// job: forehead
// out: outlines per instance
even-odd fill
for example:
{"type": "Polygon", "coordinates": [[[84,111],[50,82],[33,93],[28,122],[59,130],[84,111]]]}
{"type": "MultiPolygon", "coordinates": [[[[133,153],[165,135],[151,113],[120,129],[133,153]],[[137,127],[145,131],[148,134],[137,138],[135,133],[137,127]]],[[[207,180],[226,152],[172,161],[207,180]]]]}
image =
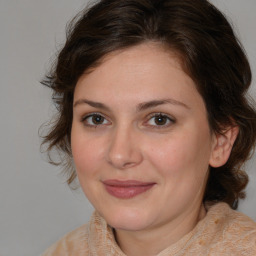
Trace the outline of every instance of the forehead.
{"type": "Polygon", "coordinates": [[[121,51],[116,51],[104,57],[99,65],[93,69],[88,73],[83,74],[78,81],[75,90],[74,98],[85,97],[91,97],[95,100],[100,101],[109,101],[109,103],[120,100],[130,100],[130,103],[148,100],[153,100],[156,98],[166,98],[167,95],[178,100],[183,100],[188,101],[192,97],[201,98],[197,91],[193,80],[183,71],[180,60],[177,54],[166,49],[158,44],[148,43],[129,48],[121,51]]]}
{"type": "Polygon", "coordinates": [[[114,63],[114,59],[118,59],[118,65],[127,65],[131,62],[135,63],[139,57],[140,61],[142,61],[144,57],[149,56],[153,62],[157,60],[157,56],[161,57],[165,55],[165,59],[170,58],[173,66],[174,64],[176,68],[183,69],[187,73],[189,72],[185,69],[184,60],[183,54],[177,50],[171,48],[164,43],[156,41],[150,41],[148,42],[144,42],[134,46],[132,46],[122,49],[115,50],[105,55],[98,60],[93,63],[89,68],[84,71],[80,78],[84,75],[90,74],[91,73],[98,69],[98,67],[107,62],[110,63],[114,63]]]}
{"type": "Polygon", "coordinates": [[[106,79],[106,82],[117,78],[121,75],[127,74],[127,77],[132,74],[131,79],[135,80],[137,73],[141,79],[146,78],[143,75],[147,73],[147,71],[156,71],[153,73],[161,73],[162,70],[163,74],[167,69],[172,68],[183,71],[181,58],[180,58],[179,54],[175,52],[168,49],[161,44],[157,42],[148,42],[135,46],[119,50],[114,51],[104,56],[93,65],[92,67],[85,70],[78,80],[77,85],[81,83],[82,80],[101,79],[106,79]],[[105,76],[97,76],[100,74],[105,76]],[[118,70],[120,72],[115,72],[118,70]]]}

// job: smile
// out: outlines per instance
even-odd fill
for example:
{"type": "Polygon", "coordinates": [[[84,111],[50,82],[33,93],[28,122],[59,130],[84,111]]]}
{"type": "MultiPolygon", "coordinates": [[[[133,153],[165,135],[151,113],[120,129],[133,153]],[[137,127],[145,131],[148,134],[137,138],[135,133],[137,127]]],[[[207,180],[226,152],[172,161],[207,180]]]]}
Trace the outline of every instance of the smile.
{"type": "Polygon", "coordinates": [[[111,195],[117,198],[123,199],[127,199],[132,198],[147,191],[153,187],[156,183],[150,182],[142,182],[134,180],[121,181],[117,180],[107,180],[103,182],[103,183],[107,192],[111,195]]]}

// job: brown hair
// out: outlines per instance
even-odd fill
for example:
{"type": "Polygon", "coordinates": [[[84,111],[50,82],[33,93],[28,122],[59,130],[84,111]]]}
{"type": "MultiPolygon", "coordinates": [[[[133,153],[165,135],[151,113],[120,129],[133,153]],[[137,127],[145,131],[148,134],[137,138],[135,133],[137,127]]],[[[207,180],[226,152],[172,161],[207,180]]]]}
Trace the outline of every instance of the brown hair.
{"type": "Polygon", "coordinates": [[[48,145],[48,154],[54,148],[65,155],[60,163],[66,166],[68,177],[67,181],[70,185],[77,175],[70,164],[72,157],[70,142],[71,127],[72,123],[73,95],[78,78],[86,71],[98,65],[104,56],[113,51],[127,48],[149,41],[159,42],[165,47],[180,54],[184,69],[196,83],[199,92],[203,98],[207,109],[209,124],[213,132],[220,133],[227,127],[234,125],[239,126],[239,133],[228,161],[224,166],[217,168],[210,167],[210,173],[205,193],[204,200],[214,202],[223,201],[228,203],[232,208],[237,208],[239,198],[245,197],[243,191],[247,184],[248,178],[245,172],[240,169],[249,156],[255,146],[256,134],[256,114],[255,110],[246,97],[246,92],[251,82],[251,74],[250,67],[245,54],[230,25],[224,15],[206,0],[102,0],[79,14],[70,24],[67,30],[67,41],[59,53],[57,60],[50,73],[42,83],[53,90],[53,100],[56,105],[59,114],[44,139],[43,143],[48,145]]]}

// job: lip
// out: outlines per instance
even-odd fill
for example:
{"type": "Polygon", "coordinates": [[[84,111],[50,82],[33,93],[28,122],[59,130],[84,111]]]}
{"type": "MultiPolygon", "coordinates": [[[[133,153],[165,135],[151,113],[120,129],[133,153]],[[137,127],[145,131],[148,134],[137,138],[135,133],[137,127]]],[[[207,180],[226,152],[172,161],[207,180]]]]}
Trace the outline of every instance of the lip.
{"type": "Polygon", "coordinates": [[[119,180],[104,180],[103,183],[107,192],[111,195],[117,198],[123,199],[127,199],[132,198],[147,191],[153,187],[156,183],[152,182],[143,182],[135,180],[127,180],[123,181],[119,180]]]}

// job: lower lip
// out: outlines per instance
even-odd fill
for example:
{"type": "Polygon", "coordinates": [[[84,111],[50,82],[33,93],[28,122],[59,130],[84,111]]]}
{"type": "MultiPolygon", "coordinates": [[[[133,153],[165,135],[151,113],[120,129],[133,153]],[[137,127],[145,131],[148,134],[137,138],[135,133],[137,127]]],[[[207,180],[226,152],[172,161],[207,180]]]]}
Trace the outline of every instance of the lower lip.
{"type": "Polygon", "coordinates": [[[116,186],[108,185],[104,184],[106,189],[109,194],[117,198],[123,199],[127,199],[132,198],[145,192],[152,188],[154,185],[155,184],[150,184],[138,186],[116,186]]]}

